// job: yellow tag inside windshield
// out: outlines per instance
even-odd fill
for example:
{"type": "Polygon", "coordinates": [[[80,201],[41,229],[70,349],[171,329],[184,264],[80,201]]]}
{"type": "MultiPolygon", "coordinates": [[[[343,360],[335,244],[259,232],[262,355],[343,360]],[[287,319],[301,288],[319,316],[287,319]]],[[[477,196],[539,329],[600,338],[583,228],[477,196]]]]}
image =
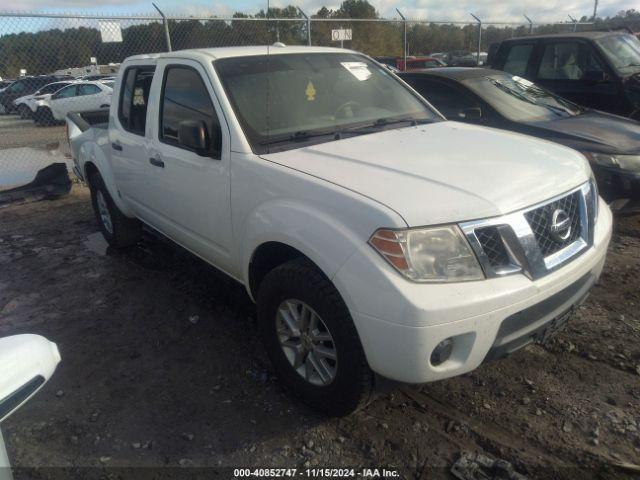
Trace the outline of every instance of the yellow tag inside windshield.
{"type": "Polygon", "coordinates": [[[308,101],[315,101],[316,91],[312,82],[310,81],[309,81],[305,91],[306,96],[308,101]]]}

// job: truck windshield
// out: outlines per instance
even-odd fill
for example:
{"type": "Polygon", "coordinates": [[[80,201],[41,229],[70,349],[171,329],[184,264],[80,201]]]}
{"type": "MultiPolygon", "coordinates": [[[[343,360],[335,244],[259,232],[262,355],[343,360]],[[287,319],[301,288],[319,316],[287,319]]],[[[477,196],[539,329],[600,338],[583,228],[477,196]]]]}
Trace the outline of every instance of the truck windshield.
{"type": "Polygon", "coordinates": [[[363,56],[349,53],[312,53],[308,54],[280,54],[265,56],[236,57],[214,61],[214,65],[236,114],[255,153],[275,152],[382,130],[438,120],[439,116],[387,71],[363,56]]]}
{"type": "Polygon", "coordinates": [[[506,74],[502,75],[493,75],[485,77],[469,79],[462,82],[499,112],[503,116],[513,121],[533,122],[549,120],[578,115],[584,111],[581,107],[557,96],[548,91],[521,77],[506,74]]]}
{"type": "Polygon", "coordinates": [[[635,36],[628,34],[622,35],[613,35],[595,40],[618,73],[624,76],[640,71],[640,41],[635,36]]]}

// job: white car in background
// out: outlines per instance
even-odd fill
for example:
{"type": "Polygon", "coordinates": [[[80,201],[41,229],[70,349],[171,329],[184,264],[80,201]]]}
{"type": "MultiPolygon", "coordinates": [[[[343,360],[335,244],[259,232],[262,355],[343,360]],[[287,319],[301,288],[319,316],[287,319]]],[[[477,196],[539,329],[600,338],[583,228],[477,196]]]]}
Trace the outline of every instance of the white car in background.
{"type": "Polygon", "coordinates": [[[36,111],[38,106],[38,100],[48,100],[51,96],[64,87],[65,87],[75,82],[73,81],[61,81],[48,84],[32,94],[21,97],[14,101],[15,106],[22,119],[26,119],[31,118],[36,111]]]}
{"type": "Polygon", "coordinates": [[[109,108],[111,101],[111,97],[113,90],[113,81],[79,81],[71,84],[58,91],[47,99],[37,100],[37,106],[34,118],[37,124],[42,125],[51,125],[63,121],[68,113],[73,112],[82,112],[109,108]]]}

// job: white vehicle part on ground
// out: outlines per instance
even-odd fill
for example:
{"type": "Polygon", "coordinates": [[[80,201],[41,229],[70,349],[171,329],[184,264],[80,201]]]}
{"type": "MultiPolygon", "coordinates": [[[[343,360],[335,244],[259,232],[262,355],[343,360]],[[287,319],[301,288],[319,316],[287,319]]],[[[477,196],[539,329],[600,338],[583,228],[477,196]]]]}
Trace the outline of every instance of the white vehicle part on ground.
{"type": "MultiPolygon", "coordinates": [[[[0,339],[0,423],[14,412],[38,391],[51,377],[61,359],[57,346],[43,337],[37,335],[23,334],[0,339]]],[[[11,479],[10,465],[1,432],[0,433],[0,480],[6,480],[11,479]]]]}

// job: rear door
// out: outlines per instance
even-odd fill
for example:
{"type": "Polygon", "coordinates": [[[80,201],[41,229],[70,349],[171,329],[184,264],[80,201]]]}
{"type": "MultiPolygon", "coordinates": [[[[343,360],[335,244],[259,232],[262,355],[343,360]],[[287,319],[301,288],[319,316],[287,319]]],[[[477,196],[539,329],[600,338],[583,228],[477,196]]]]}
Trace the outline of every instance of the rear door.
{"type": "Polygon", "coordinates": [[[615,77],[589,42],[578,39],[562,39],[554,40],[550,39],[541,42],[538,60],[534,68],[535,73],[533,79],[536,83],[553,92],[578,104],[592,108],[608,111],[617,104],[618,88],[617,83],[613,81],[615,77]],[[607,80],[600,82],[590,81],[589,76],[595,74],[606,74],[607,80]]]}
{"type": "Polygon", "coordinates": [[[166,59],[158,63],[158,75],[154,81],[153,96],[154,115],[152,139],[147,166],[149,173],[149,184],[146,190],[153,224],[187,248],[225,270],[230,270],[231,221],[230,200],[230,142],[229,131],[209,75],[213,75],[212,66],[208,70],[197,61],[166,59]],[[204,123],[211,148],[205,152],[196,152],[182,145],[179,134],[181,123],[195,121],[204,123]]]}
{"type": "Polygon", "coordinates": [[[109,137],[112,165],[119,192],[140,219],[148,221],[147,214],[149,208],[144,192],[147,186],[147,173],[148,147],[150,131],[147,123],[149,99],[155,69],[155,65],[150,63],[142,63],[126,67],[117,91],[113,93],[112,102],[118,101],[118,110],[111,109],[109,124],[109,137]]]}
{"type": "Polygon", "coordinates": [[[78,94],[76,104],[71,106],[74,110],[72,111],[87,111],[96,110],[108,106],[108,102],[102,89],[97,84],[80,84],[78,87],[78,94]]]}
{"type": "Polygon", "coordinates": [[[493,68],[499,69],[517,76],[528,77],[532,74],[531,65],[534,54],[536,45],[536,41],[523,41],[521,42],[505,42],[498,50],[493,68]]]}

